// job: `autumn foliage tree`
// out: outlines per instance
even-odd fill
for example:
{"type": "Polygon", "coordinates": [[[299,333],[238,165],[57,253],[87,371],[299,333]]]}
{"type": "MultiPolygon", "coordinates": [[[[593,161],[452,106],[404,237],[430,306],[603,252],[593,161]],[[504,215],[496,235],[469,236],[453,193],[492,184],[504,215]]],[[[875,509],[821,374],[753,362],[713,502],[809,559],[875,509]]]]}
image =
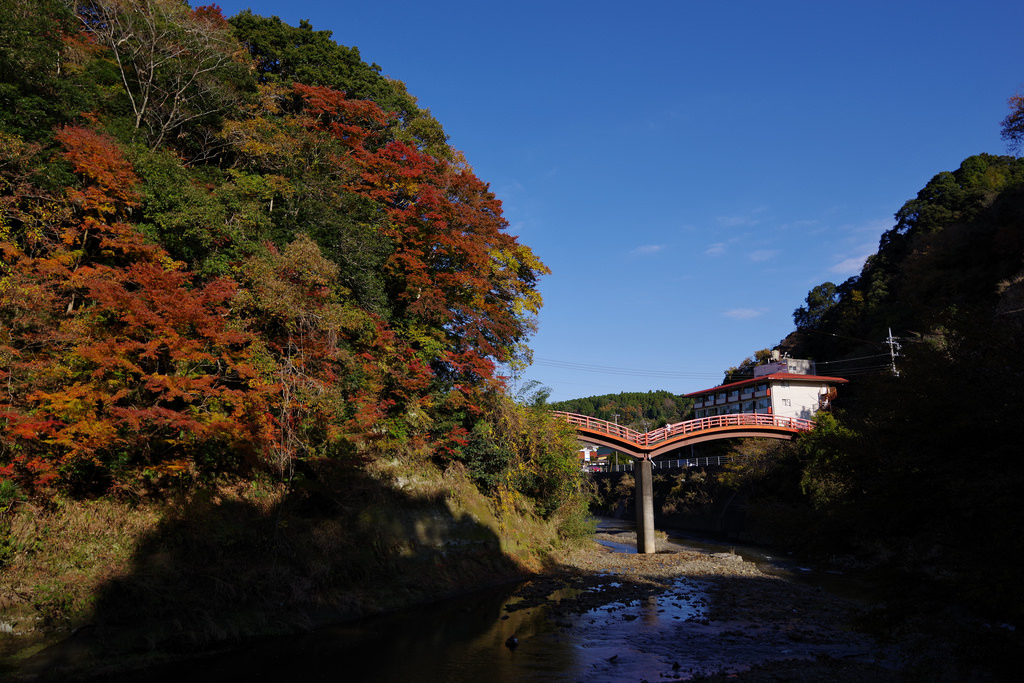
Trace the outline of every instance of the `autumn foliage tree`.
{"type": "MultiPolygon", "coordinates": [[[[463,164],[431,156],[403,142],[390,139],[390,115],[372,102],[348,99],[343,92],[298,84],[293,87],[300,102],[294,117],[304,128],[329,135],[338,145],[337,153],[330,157],[339,177],[347,178],[345,190],[375,202],[385,217],[377,228],[392,246],[382,268],[392,328],[421,362],[432,369],[432,386],[444,405],[479,415],[475,391],[496,389],[495,363],[508,362],[517,351],[517,342],[531,330],[531,316],[537,313],[541,301],[534,288],[539,275],[547,271],[529,250],[507,233],[499,202],[481,181],[463,164]]],[[[455,452],[463,443],[467,425],[456,420],[447,430],[455,452]]]]}
{"type": "Polygon", "coordinates": [[[29,491],[140,491],[211,474],[260,470],[288,480],[306,463],[322,460],[359,462],[385,451],[466,464],[480,476],[487,471],[526,497],[561,500],[557,481],[565,464],[536,444],[515,460],[504,459],[481,425],[509,414],[496,368],[526,357],[525,341],[541,303],[536,282],[547,270],[528,247],[509,234],[499,200],[448,143],[440,125],[397,83],[322,33],[245,13],[228,22],[215,5],[192,9],[177,0],[80,0],[68,5],[46,4],[64,23],[32,52],[3,51],[3,63],[25,63],[52,55],[74,55],[75,68],[4,80],[0,93],[48,92],[69,108],[91,92],[85,115],[53,107],[66,122],[30,137],[9,124],[0,130],[0,376],[6,389],[0,398],[0,475],[29,491]]]}
{"type": "Polygon", "coordinates": [[[85,127],[65,127],[56,134],[66,160],[81,181],[50,201],[60,221],[39,222],[39,231],[8,231],[4,249],[5,284],[3,305],[8,331],[5,376],[9,389],[2,408],[7,425],[4,447],[8,456],[2,473],[31,486],[61,480],[73,486],[135,485],[138,477],[226,466],[205,461],[219,453],[234,458],[263,439],[260,422],[249,418],[262,404],[256,372],[248,361],[252,337],[230,325],[226,317],[236,284],[221,279],[199,284],[160,248],[147,242],[125,219],[138,201],[136,177],[115,143],[107,136],[85,127]],[[35,311],[29,328],[22,314],[27,301],[35,311]]]}

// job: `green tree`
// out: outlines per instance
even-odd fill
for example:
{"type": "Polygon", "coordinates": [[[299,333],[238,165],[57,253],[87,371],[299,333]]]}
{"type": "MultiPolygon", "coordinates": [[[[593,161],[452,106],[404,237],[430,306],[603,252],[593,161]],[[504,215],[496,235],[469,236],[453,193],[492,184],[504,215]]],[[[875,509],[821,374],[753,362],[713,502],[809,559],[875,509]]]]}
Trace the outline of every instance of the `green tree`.
{"type": "Polygon", "coordinates": [[[94,95],[94,84],[80,77],[86,49],[76,39],[76,20],[63,0],[4,0],[0,5],[0,127],[27,140],[38,140],[51,134],[52,126],[66,121],[77,112],[91,109],[90,97],[94,95]]]}
{"type": "Polygon", "coordinates": [[[767,348],[755,352],[753,356],[747,358],[738,366],[729,368],[725,373],[722,384],[726,384],[743,380],[750,379],[754,376],[754,370],[757,366],[767,362],[771,359],[772,350],[767,348]]]}
{"type": "Polygon", "coordinates": [[[851,502],[851,495],[855,490],[858,470],[852,454],[858,450],[853,443],[858,434],[828,413],[821,413],[816,418],[815,429],[801,436],[798,443],[804,457],[801,487],[815,508],[824,511],[830,511],[834,508],[851,502]]]}
{"type": "Polygon", "coordinates": [[[357,48],[340,45],[333,41],[331,31],[315,30],[308,21],[302,20],[297,27],[290,26],[277,17],[261,17],[247,10],[229,19],[236,35],[249,51],[255,63],[259,82],[265,84],[276,84],[288,87],[297,82],[309,86],[320,86],[343,92],[351,100],[371,100],[384,110],[398,114],[396,122],[396,137],[415,144],[434,157],[451,158],[452,151],[447,144],[447,136],[428,110],[421,109],[402,83],[382,76],[379,65],[364,63],[357,48]]]}
{"type": "Polygon", "coordinates": [[[801,306],[795,310],[793,316],[794,322],[798,330],[815,330],[820,327],[827,313],[838,303],[839,295],[837,286],[831,282],[825,282],[813,288],[806,297],[806,306],[801,306]]]}

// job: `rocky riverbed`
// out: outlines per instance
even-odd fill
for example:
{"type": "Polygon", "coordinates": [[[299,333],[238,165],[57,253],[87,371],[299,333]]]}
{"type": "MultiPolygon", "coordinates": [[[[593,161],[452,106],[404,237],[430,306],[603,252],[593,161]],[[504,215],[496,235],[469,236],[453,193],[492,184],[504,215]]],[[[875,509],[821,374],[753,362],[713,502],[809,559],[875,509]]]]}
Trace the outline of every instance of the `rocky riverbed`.
{"type": "MultiPolygon", "coordinates": [[[[602,644],[601,657],[594,657],[590,680],[688,680],[813,681],[819,680],[881,682],[902,680],[897,650],[883,647],[852,625],[865,606],[817,588],[762,571],[734,553],[691,550],[663,540],[654,554],[639,555],[599,545],[558,554],[549,574],[524,584],[506,609],[514,611],[545,603],[549,617],[564,629],[581,628],[581,614],[607,620],[608,612],[620,612],[624,621],[644,617],[626,606],[649,605],[653,614],[666,613],[686,602],[691,606],[670,619],[660,618],[658,628],[647,631],[631,629],[619,644],[602,644]]],[[[598,533],[595,541],[635,547],[635,533],[598,533]]]]}

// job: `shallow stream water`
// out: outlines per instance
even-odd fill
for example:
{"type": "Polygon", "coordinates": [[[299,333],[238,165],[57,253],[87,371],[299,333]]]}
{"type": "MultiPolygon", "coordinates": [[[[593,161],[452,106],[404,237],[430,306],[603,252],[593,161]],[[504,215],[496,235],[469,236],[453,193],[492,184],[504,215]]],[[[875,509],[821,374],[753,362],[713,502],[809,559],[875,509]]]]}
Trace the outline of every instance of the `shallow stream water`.
{"type": "Polygon", "coordinates": [[[672,590],[643,602],[627,604],[611,602],[583,614],[552,620],[543,606],[506,610],[506,605],[515,605],[515,586],[486,591],[393,615],[362,620],[296,637],[277,638],[235,651],[176,663],[118,678],[122,681],[182,681],[266,680],[415,682],[462,682],[585,681],[618,680],[620,670],[656,679],[660,673],[671,672],[674,663],[662,655],[631,648],[630,641],[650,640],[670,625],[701,617],[705,604],[701,590],[680,580],[672,590]]]}
{"type": "MultiPolygon", "coordinates": [[[[187,680],[193,682],[236,680],[369,681],[378,682],[477,682],[671,680],[728,670],[790,654],[778,641],[735,632],[736,624],[717,626],[704,618],[708,605],[703,583],[681,577],[668,590],[640,601],[606,603],[582,613],[559,612],[545,605],[521,607],[516,592],[522,586],[508,586],[384,616],[357,621],[295,637],[275,638],[232,651],[170,664],[110,680],[158,682],[187,680]]],[[[610,533],[631,531],[628,523],[606,522],[599,531],[610,533]]],[[[609,573],[593,591],[615,587],[616,577],[609,573]]],[[[602,541],[617,552],[635,552],[635,546],[602,541]]],[[[700,549],[720,553],[724,547],[703,542],[700,549]]],[[[548,602],[574,597],[557,593],[548,597],[548,602]]],[[[685,547],[696,548],[697,540],[679,540],[685,547]]],[[[771,557],[761,557],[758,563],[771,563],[771,557]]]]}

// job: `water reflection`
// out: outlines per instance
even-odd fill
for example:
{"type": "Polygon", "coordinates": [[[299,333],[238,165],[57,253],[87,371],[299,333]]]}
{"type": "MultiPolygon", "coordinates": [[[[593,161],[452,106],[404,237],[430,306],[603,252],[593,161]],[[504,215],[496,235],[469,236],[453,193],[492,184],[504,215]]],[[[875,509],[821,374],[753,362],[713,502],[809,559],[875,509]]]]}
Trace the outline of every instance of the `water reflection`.
{"type": "MultiPolygon", "coordinates": [[[[496,682],[661,680],[739,668],[748,663],[793,656],[812,657],[834,646],[791,642],[789,623],[757,624],[739,621],[709,622],[705,585],[694,579],[680,578],[656,594],[631,601],[615,597],[630,594],[616,590],[626,579],[609,572],[587,588],[591,595],[581,595],[582,588],[566,588],[547,595],[544,582],[507,587],[290,638],[275,638],[235,651],[168,665],[115,680],[155,683],[186,680],[196,683],[230,680],[272,680],[398,682],[496,682]]],[[[602,541],[617,552],[635,552],[635,546],[602,541]]],[[[776,582],[760,579],[765,594],[775,590],[776,582]]],[[[850,640],[851,651],[864,648],[850,640]]],[[[701,549],[721,551],[721,547],[701,549]]]]}
{"type": "MultiPolygon", "coordinates": [[[[631,603],[611,602],[581,614],[566,615],[541,606],[517,608],[512,586],[384,617],[370,619],[293,638],[276,638],[233,652],[193,659],[122,677],[116,680],[158,682],[167,681],[282,680],[326,681],[429,682],[493,681],[498,683],[532,681],[616,680],[619,671],[642,677],[646,671],[654,678],[672,666],[663,656],[630,645],[631,641],[644,642],[670,625],[701,617],[704,607],[702,594],[693,586],[680,579],[670,591],[631,603]],[[513,648],[507,642],[513,637],[518,640],[513,648]]],[[[555,594],[548,597],[554,602],[574,596],[555,594]]]]}

